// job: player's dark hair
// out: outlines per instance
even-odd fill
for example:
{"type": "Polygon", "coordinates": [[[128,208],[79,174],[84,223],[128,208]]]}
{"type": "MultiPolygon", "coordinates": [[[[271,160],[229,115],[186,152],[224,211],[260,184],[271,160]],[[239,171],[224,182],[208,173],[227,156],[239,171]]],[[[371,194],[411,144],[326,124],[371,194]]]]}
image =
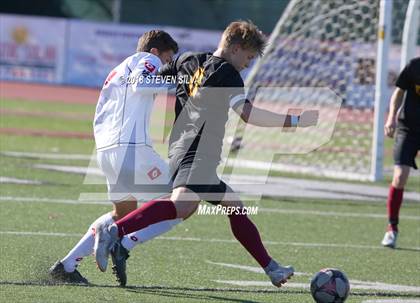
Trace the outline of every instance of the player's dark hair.
{"type": "Polygon", "coordinates": [[[178,52],[178,45],[176,41],[166,32],[161,30],[152,30],[145,33],[139,38],[137,48],[137,52],[150,52],[151,49],[154,48],[158,49],[161,52],[165,51],[172,50],[176,53],[178,52]]]}
{"type": "Polygon", "coordinates": [[[255,51],[261,56],[263,52],[266,45],[266,40],[264,34],[260,31],[256,25],[249,21],[238,20],[230,23],[224,31],[221,42],[221,47],[228,47],[235,44],[239,44],[242,48],[246,49],[250,49],[255,51]]]}

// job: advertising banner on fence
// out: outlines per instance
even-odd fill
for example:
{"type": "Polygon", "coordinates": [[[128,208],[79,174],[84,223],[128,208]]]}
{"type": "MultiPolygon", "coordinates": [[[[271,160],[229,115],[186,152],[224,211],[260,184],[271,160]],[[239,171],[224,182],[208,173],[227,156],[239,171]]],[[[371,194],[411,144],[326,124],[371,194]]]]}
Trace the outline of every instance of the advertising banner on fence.
{"type": "Polygon", "coordinates": [[[64,19],[52,18],[42,18],[12,15],[6,15],[0,14],[0,79],[7,80],[29,81],[45,83],[62,83],[65,49],[65,30],[66,22],[64,19]]]}
{"type": "MultiPolygon", "coordinates": [[[[100,87],[110,71],[127,57],[135,53],[138,39],[144,32],[154,29],[166,30],[178,42],[180,54],[186,51],[203,52],[211,52],[216,48],[221,35],[221,31],[214,31],[156,25],[140,25],[120,24],[56,18],[0,14],[0,80],[9,80],[100,87]]],[[[330,42],[323,50],[323,60],[312,61],[308,64],[310,58],[306,55],[306,62],[300,70],[295,67],[284,66],[289,61],[279,60],[276,67],[277,70],[286,70],[291,68],[295,71],[287,77],[298,76],[300,71],[308,78],[310,74],[307,69],[324,71],[316,77],[326,77],[324,82],[333,88],[335,84],[330,82],[338,80],[344,84],[337,91],[346,100],[346,104],[358,107],[372,107],[374,98],[376,45],[351,43],[346,53],[339,44],[330,42]],[[332,56],[337,60],[345,63],[339,73],[336,73],[336,66],[325,64],[333,61],[328,56],[332,56]],[[367,98],[360,98],[361,95],[370,96],[367,98]]],[[[389,57],[389,75],[390,93],[399,71],[400,45],[391,45],[389,57]]],[[[283,47],[278,54],[287,55],[288,49],[283,47]]],[[[244,79],[249,69],[241,73],[244,79]]],[[[418,46],[416,54],[420,53],[418,46]]]]}
{"type": "Polygon", "coordinates": [[[112,68],[116,66],[127,57],[133,54],[136,50],[138,38],[145,32],[154,29],[162,29],[171,34],[178,43],[180,48],[180,53],[187,51],[211,51],[215,49],[219,40],[221,33],[216,31],[195,30],[171,27],[167,27],[154,25],[118,25],[107,23],[90,22],[74,20],[69,21],[69,36],[68,49],[65,73],[65,82],[85,86],[101,86],[104,80],[112,68]]]}

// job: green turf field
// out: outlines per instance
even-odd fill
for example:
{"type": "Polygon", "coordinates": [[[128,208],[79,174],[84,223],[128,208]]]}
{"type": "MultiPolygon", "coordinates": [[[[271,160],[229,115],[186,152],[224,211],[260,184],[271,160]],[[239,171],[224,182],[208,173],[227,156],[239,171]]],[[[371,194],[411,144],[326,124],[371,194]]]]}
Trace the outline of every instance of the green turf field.
{"type": "MultiPolygon", "coordinates": [[[[241,302],[313,302],[307,287],[313,273],[324,267],[337,267],[346,272],[353,286],[348,302],[361,302],[375,300],[420,300],[420,205],[416,203],[404,203],[401,215],[399,249],[393,250],[381,248],[379,243],[383,235],[386,209],[384,203],[299,199],[248,201],[246,205],[259,205],[259,213],[252,216],[272,256],[285,264],[292,264],[298,273],[286,286],[278,290],[270,286],[265,275],[258,271],[258,265],[232,237],[227,219],[223,216],[194,216],[160,238],[135,248],[128,262],[128,286],[125,290],[117,287],[111,272],[101,273],[96,269],[92,258],[87,258],[78,269],[93,283],[90,287],[49,285],[46,270],[58,259],[63,257],[96,218],[110,209],[109,205],[97,205],[74,203],[82,193],[105,193],[105,185],[85,185],[83,175],[49,171],[33,167],[37,164],[50,164],[88,166],[88,160],[59,160],[0,156],[0,176],[41,181],[43,185],[0,184],[0,237],[1,241],[0,278],[0,302],[241,302]]],[[[71,105],[13,100],[1,100],[1,109],[16,109],[42,113],[55,111],[81,114],[78,120],[40,117],[25,117],[9,114],[1,117],[0,127],[91,132],[89,113],[93,115],[93,105],[71,105]]],[[[93,140],[9,135],[0,135],[0,151],[19,151],[45,153],[92,154],[93,140]]],[[[419,177],[410,179],[409,190],[418,190],[419,177]]],[[[163,145],[156,145],[161,153],[166,153],[163,145]]],[[[379,184],[386,186],[389,179],[379,184]]]]}

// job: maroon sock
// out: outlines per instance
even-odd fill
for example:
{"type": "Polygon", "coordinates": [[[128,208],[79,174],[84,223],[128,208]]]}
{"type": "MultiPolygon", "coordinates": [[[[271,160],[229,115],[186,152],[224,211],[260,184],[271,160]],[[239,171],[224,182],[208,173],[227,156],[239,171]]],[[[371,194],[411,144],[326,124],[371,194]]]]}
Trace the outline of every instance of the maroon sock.
{"type": "Polygon", "coordinates": [[[170,200],[152,200],[144,204],[121,219],[115,222],[118,228],[119,238],[123,236],[144,228],[150,225],[166,220],[175,219],[176,217],[176,209],[174,203],[170,200]]]}
{"type": "Polygon", "coordinates": [[[229,215],[230,222],[232,231],[237,240],[241,243],[260,265],[263,268],[267,267],[271,260],[271,258],[268,254],[261,240],[260,235],[256,227],[249,218],[245,215],[229,215]]]}
{"type": "Polygon", "coordinates": [[[403,188],[399,189],[394,187],[391,185],[389,189],[389,192],[387,201],[387,205],[389,224],[389,229],[394,231],[398,231],[399,215],[400,208],[403,200],[403,193],[404,189],[403,188]]]}

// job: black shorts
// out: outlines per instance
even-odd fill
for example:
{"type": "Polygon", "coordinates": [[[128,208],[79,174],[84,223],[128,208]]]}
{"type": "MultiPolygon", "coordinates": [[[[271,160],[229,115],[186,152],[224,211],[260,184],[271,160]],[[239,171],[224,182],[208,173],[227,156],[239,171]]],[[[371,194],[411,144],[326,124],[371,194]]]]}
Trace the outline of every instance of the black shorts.
{"type": "Polygon", "coordinates": [[[417,169],[415,159],[420,148],[420,133],[410,132],[405,131],[400,129],[397,129],[394,145],[394,165],[406,165],[417,169]]]}
{"type": "Polygon", "coordinates": [[[218,160],[210,160],[207,158],[198,158],[190,155],[181,159],[174,157],[171,158],[169,163],[170,171],[172,178],[172,188],[174,189],[178,187],[185,187],[197,194],[200,198],[200,199],[208,202],[214,205],[220,204],[226,192],[234,192],[231,188],[219,178],[216,171],[218,164],[218,160]]]}

